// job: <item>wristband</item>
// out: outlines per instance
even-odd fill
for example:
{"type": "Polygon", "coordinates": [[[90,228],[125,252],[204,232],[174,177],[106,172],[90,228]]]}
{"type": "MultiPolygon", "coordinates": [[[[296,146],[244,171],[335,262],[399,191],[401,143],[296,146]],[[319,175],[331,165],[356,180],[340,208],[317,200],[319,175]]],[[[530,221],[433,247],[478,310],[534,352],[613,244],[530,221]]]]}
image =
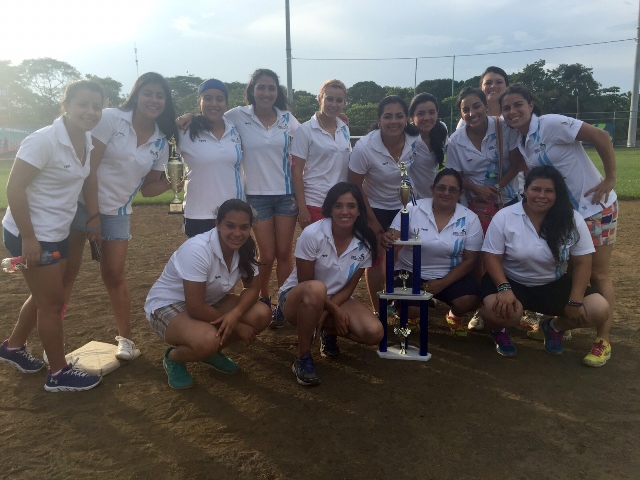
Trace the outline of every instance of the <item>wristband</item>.
{"type": "Polygon", "coordinates": [[[510,284],[506,282],[500,284],[496,287],[498,292],[506,291],[508,290],[512,290],[512,288],[510,284]]]}
{"type": "Polygon", "coordinates": [[[567,305],[575,307],[581,307],[584,305],[583,302],[578,302],[570,300],[567,303],[567,305]]]}

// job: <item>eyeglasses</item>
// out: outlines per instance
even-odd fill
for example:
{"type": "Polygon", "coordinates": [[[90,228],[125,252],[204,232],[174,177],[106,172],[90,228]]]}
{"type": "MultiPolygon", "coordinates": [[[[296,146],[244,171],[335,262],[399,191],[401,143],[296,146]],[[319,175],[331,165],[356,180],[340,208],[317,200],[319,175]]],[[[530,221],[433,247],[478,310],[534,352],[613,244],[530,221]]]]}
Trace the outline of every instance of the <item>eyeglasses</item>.
{"type": "Polygon", "coordinates": [[[454,195],[458,194],[461,190],[459,188],[453,187],[448,187],[445,185],[439,185],[433,188],[437,191],[441,193],[444,193],[448,191],[449,194],[454,195]]]}

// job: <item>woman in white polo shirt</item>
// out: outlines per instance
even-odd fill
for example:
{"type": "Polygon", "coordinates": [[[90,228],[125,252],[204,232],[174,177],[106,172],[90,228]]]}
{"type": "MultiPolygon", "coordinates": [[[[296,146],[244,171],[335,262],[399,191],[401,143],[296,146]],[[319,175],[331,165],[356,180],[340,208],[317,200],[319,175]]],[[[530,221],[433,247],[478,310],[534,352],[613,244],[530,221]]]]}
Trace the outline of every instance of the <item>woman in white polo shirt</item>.
{"type": "Polygon", "coordinates": [[[613,145],[607,132],[576,119],[559,115],[548,115],[538,116],[539,111],[535,105],[530,91],[524,85],[510,85],[500,97],[505,122],[519,133],[518,146],[529,168],[541,165],[549,165],[557,168],[566,181],[572,206],[584,219],[589,229],[595,250],[591,272],[591,285],[604,296],[610,307],[610,313],[606,322],[598,327],[597,336],[590,355],[584,361],[592,366],[602,366],[611,355],[610,336],[615,298],[613,284],[609,272],[612,250],[615,242],[618,211],[617,197],[613,188],[616,181],[616,163],[613,145]],[[580,143],[587,142],[593,145],[602,161],[605,173],[604,180],[580,143]]]}
{"type": "Polygon", "coordinates": [[[252,208],[246,203],[237,199],[231,199],[222,203],[218,210],[215,228],[187,240],[172,256],[160,277],[152,287],[146,299],[145,310],[149,322],[154,331],[170,345],[163,358],[163,365],[168,376],[168,383],[172,388],[183,389],[193,386],[193,380],[187,370],[185,362],[201,362],[225,373],[235,373],[239,368],[237,364],[222,353],[222,349],[233,343],[240,342],[250,346],[258,334],[266,328],[270,320],[270,310],[264,303],[258,302],[259,285],[257,276],[256,246],[250,234],[253,217],[252,208]],[[240,279],[245,287],[239,295],[233,293],[234,287],[240,279]]]}
{"type": "MultiPolygon", "coordinates": [[[[0,345],[0,362],[9,363],[25,373],[37,372],[44,366],[44,362],[33,357],[26,349],[27,337],[36,326],[50,366],[44,390],[55,392],[89,390],[100,382],[101,376],[87,374],[67,364],[64,354],[62,317],[63,303],[63,276],[67,258],[69,229],[76,210],[78,196],[89,173],[92,145],[90,132],[100,121],[104,100],[103,88],[95,82],[83,80],[67,86],[62,104],[63,115],[54,121],[53,125],[39,130],[30,135],[22,142],[8,180],[7,193],[9,207],[2,222],[4,245],[13,257],[22,256],[24,266],[21,270],[31,293],[20,312],[17,323],[10,337],[0,345]],[[58,253],[58,258],[39,266],[43,253],[58,253]]],[[[97,232],[89,233],[92,239],[97,232]]]]}
{"type": "Polygon", "coordinates": [[[216,210],[225,200],[233,198],[243,199],[243,181],[241,168],[242,156],[242,149],[240,137],[234,125],[223,116],[228,107],[228,92],[226,86],[218,79],[209,79],[202,83],[198,90],[198,104],[201,114],[194,117],[187,132],[179,132],[179,151],[186,165],[186,171],[184,203],[184,232],[189,237],[211,230],[215,225],[216,210]]]}
{"type": "MultiPolygon", "coordinates": [[[[401,177],[400,162],[409,168],[417,156],[418,127],[409,123],[409,107],[401,96],[392,95],[384,98],[378,105],[377,120],[370,133],[360,139],[356,144],[351,155],[349,165],[349,181],[361,187],[367,211],[368,224],[379,239],[388,228],[402,206],[398,193],[401,177]]],[[[377,313],[379,304],[377,294],[383,287],[385,275],[384,262],[380,261],[366,271],[367,286],[372,304],[377,313]]]]}
{"type": "Polygon", "coordinates": [[[130,310],[131,302],[125,274],[125,263],[130,237],[130,215],[132,211],[131,202],[139,190],[145,197],[156,196],[170,189],[170,182],[164,178],[164,165],[168,162],[169,150],[167,139],[177,136],[174,110],[170,89],[165,79],[157,73],[150,72],[142,75],[137,79],[129,96],[120,108],[105,109],[102,119],[92,132],[94,147],[91,160],[91,172],[85,194],[87,219],[85,223],[88,230],[101,229],[101,242],[102,256],[100,262],[101,275],[107,291],[118,331],[118,345],[116,357],[125,360],[134,359],[135,346],[131,338],[130,310]]]}
{"type": "MultiPolygon", "coordinates": [[[[438,299],[452,307],[445,318],[454,336],[466,337],[467,330],[463,315],[476,309],[479,304],[479,286],[474,274],[479,261],[483,237],[479,219],[475,213],[458,203],[462,193],[462,178],[458,172],[450,168],[445,168],[437,174],[431,187],[432,198],[420,199],[413,205],[408,205],[410,232],[419,231],[418,236],[422,243],[421,252],[421,279],[424,283],[424,289],[438,299]]],[[[397,261],[395,265],[396,286],[411,285],[413,266],[412,249],[400,248],[397,252],[397,261]],[[404,282],[397,275],[403,270],[410,275],[404,282]]],[[[383,236],[382,245],[388,249],[399,236],[402,216],[398,213],[387,233],[383,236]]],[[[410,308],[409,313],[412,318],[418,316],[418,309],[410,308]]]]}
{"type": "Polygon", "coordinates": [[[371,345],[379,343],[383,336],[382,326],[377,317],[365,306],[351,296],[364,271],[377,258],[377,241],[374,233],[367,225],[366,207],[360,190],[356,185],[342,181],[330,189],[322,206],[323,219],[310,225],[303,230],[296,244],[294,270],[279,291],[279,305],[287,320],[297,327],[298,345],[296,357],[292,369],[300,385],[307,386],[320,384],[320,380],[315,371],[311,348],[316,331],[320,330],[322,355],[331,359],[340,354],[336,336],[343,336],[360,343],[371,345]]]}
{"type": "Polygon", "coordinates": [[[346,104],[347,89],[343,82],[334,79],[324,82],[318,95],[320,111],[316,113],[296,131],[291,147],[292,163],[291,171],[299,214],[298,220],[302,229],[322,218],[322,205],[330,188],[338,183],[347,180],[349,159],[351,148],[349,128],[339,117],[346,104]]]}
{"type": "Polygon", "coordinates": [[[416,144],[416,155],[415,160],[408,169],[413,188],[413,193],[416,199],[431,198],[432,194],[430,189],[439,168],[443,168],[444,160],[444,152],[448,137],[446,125],[438,120],[439,106],[437,98],[429,93],[420,93],[413,98],[409,106],[409,117],[413,125],[419,128],[420,134],[416,144]]]}
{"type": "MultiPolygon", "coordinates": [[[[564,329],[598,327],[605,323],[609,314],[609,305],[605,298],[589,286],[594,248],[589,230],[581,215],[572,208],[569,192],[560,172],[550,165],[532,168],[525,181],[524,200],[502,210],[495,215],[488,230],[482,249],[487,273],[482,279],[481,294],[483,298],[482,317],[489,327],[498,353],[508,357],[516,356],[517,352],[506,330],[519,322],[524,308],[530,310],[557,317],[544,320],[539,324],[545,338],[545,348],[549,354],[559,355],[563,353],[562,343],[564,329]],[[569,260],[572,265],[572,274],[566,273],[569,260]]],[[[590,353],[584,360],[587,365],[598,366],[589,362],[590,353]]]]}
{"type": "MultiPolygon", "coordinates": [[[[276,274],[278,286],[282,285],[293,269],[293,239],[298,213],[291,171],[290,150],[291,140],[300,122],[287,110],[288,104],[277,75],[269,69],[258,69],[252,75],[245,91],[246,106],[233,108],[224,115],[238,128],[242,142],[245,177],[245,191],[247,202],[257,211],[257,219],[253,229],[258,247],[261,301],[270,303],[269,285],[274,262],[277,261],[276,274]]],[[[273,317],[272,328],[284,327],[284,320],[276,307],[273,317]]]]}

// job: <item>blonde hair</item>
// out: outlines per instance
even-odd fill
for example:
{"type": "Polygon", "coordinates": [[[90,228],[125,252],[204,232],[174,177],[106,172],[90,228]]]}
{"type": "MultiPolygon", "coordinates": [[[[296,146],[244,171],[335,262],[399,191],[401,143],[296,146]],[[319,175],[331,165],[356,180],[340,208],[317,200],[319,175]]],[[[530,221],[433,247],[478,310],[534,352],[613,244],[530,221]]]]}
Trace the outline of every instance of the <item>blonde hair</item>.
{"type": "Polygon", "coordinates": [[[347,94],[347,89],[345,85],[342,81],[335,79],[331,79],[324,82],[321,87],[317,98],[319,103],[321,103],[323,95],[327,87],[339,88],[343,90],[346,98],[347,94]]]}

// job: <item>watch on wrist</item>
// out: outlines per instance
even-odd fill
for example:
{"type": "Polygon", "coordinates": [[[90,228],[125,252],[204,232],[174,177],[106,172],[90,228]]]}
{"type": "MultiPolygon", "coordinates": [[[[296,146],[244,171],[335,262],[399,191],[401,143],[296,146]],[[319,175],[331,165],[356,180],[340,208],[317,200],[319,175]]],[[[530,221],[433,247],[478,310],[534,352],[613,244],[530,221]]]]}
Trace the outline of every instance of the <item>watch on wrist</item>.
{"type": "Polygon", "coordinates": [[[497,189],[498,193],[502,193],[502,187],[497,183],[493,186],[497,189]]]}

